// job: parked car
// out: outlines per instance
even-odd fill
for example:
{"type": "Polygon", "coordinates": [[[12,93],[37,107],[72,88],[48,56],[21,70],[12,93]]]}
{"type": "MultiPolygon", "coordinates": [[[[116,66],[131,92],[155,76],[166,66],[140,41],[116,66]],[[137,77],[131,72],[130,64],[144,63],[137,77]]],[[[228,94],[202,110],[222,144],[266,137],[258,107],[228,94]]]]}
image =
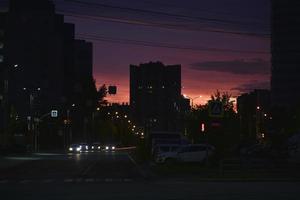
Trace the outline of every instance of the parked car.
{"type": "Polygon", "coordinates": [[[172,160],[175,160],[177,156],[177,154],[181,147],[181,145],[173,144],[161,144],[163,145],[159,145],[154,148],[154,161],[157,163],[163,163],[168,162],[172,160]]]}
{"type": "Polygon", "coordinates": [[[295,134],[288,139],[287,144],[287,150],[288,152],[289,160],[293,162],[300,162],[300,133],[296,134],[295,134]]]}
{"type": "Polygon", "coordinates": [[[184,147],[177,153],[176,160],[179,162],[204,162],[207,157],[212,155],[215,149],[212,145],[202,144],[192,144],[184,147]]]}

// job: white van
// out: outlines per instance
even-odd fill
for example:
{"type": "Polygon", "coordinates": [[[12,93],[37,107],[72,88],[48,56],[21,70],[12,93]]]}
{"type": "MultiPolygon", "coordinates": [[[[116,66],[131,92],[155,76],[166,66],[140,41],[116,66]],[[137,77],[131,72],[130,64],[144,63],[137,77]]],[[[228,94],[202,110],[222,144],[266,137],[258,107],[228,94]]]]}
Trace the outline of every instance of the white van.
{"type": "Polygon", "coordinates": [[[164,163],[169,159],[175,160],[177,156],[178,151],[181,149],[181,145],[177,144],[162,144],[160,145],[156,145],[154,148],[154,161],[157,163],[164,163]]]}
{"type": "Polygon", "coordinates": [[[215,149],[212,145],[202,144],[190,144],[192,145],[188,145],[182,148],[177,154],[176,160],[179,162],[204,162],[207,157],[212,155],[215,149]]]}

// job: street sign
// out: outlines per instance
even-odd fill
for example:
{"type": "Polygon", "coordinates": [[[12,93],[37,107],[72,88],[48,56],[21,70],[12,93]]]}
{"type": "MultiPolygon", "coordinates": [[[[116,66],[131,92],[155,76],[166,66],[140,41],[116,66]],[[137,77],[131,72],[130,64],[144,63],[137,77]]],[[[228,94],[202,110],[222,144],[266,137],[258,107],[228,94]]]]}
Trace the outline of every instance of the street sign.
{"type": "Polygon", "coordinates": [[[51,113],[51,117],[53,118],[57,118],[58,116],[58,111],[56,110],[52,110],[51,113]]]}
{"type": "Polygon", "coordinates": [[[222,118],[224,114],[224,107],[222,102],[218,101],[210,101],[209,104],[209,116],[211,117],[222,118]]]}

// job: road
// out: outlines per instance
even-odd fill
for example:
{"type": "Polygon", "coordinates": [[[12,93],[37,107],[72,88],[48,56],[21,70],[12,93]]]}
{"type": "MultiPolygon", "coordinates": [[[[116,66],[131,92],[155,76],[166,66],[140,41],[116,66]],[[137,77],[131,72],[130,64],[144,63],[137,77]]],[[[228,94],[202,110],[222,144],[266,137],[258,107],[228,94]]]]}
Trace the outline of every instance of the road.
{"type": "Polygon", "coordinates": [[[98,153],[66,154],[55,154],[47,153],[35,154],[28,156],[12,156],[5,159],[10,160],[22,160],[23,162],[0,170],[0,189],[1,199],[41,199],[45,200],[50,199],[153,199],[170,199],[174,200],[197,199],[265,199],[281,199],[299,199],[300,192],[297,190],[300,186],[300,182],[238,182],[198,181],[152,180],[145,179],[145,174],[142,168],[135,163],[128,153],[124,152],[100,152],[98,153]]]}
{"type": "Polygon", "coordinates": [[[6,158],[9,160],[25,160],[27,161],[15,166],[1,170],[0,175],[0,182],[12,182],[16,183],[31,182],[96,182],[106,181],[104,182],[113,181],[129,181],[142,179],[143,175],[128,153],[124,152],[91,152],[89,153],[69,153],[65,154],[47,153],[36,153],[29,156],[13,156],[6,158]]]}

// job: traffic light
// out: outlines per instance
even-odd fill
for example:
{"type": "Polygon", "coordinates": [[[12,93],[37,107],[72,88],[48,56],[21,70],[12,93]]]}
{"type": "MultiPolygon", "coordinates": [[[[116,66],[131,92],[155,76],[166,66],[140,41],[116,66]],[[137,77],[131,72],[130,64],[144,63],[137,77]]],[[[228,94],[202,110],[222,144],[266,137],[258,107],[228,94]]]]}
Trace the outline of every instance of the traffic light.
{"type": "Polygon", "coordinates": [[[117,93],[117,87],[115,86],[109,86],[108,89],[108,93],[111,95],[116,95],[117,93]]]}

